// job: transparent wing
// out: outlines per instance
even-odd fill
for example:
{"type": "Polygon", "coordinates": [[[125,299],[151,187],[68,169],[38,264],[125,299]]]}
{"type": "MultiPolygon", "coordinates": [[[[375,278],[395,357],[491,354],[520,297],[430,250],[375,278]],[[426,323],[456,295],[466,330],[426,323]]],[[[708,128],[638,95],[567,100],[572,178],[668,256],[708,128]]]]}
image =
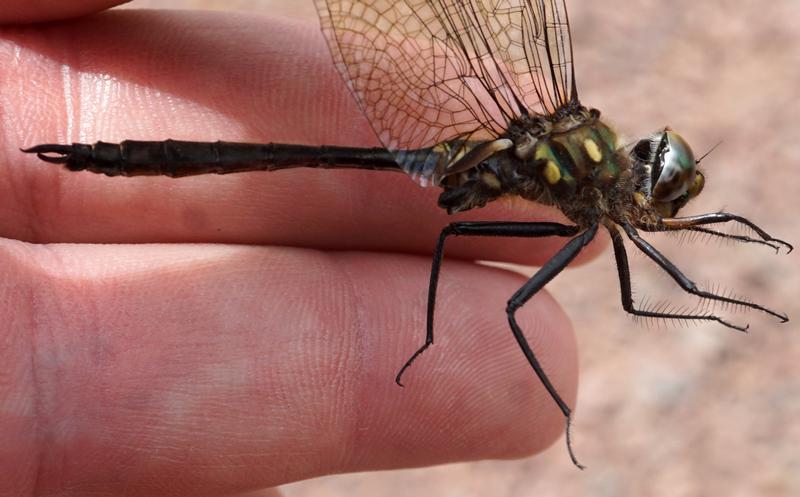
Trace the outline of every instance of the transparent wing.
{"type": "Polygon", "coordinates": [[[523,116],[553,114],[561,107],[578,101],[573,72],[571,41],[567,13],[563,0],[369,0],[359,1],[315,0],[322,26],[336,64],[385,147],[394,153],[400,166],[422,185],[430,184],[443,149],[433,147],[448,142],[448,155],[457,156],[467,144],[495,138],[506,130],[510,121],[523,116]],[[419,154],[404,154],[405,150],[431,148],[431,159],[419,161],[419,154]]]}

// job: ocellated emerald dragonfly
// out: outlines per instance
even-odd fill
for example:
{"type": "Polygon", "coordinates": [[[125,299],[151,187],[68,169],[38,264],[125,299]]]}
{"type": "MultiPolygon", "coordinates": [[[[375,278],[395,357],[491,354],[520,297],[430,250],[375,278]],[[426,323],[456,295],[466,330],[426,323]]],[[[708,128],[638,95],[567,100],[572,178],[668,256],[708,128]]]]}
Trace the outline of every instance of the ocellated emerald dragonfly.
{"type": "Polygon", "coordinates": [[[569,21],[564,0],[378,0],[350,1],[316,0],[321,21],[335,64],[385,147],[368,149],[330,146],[175,141],[135,141],[37,145],[23,150],[73,171],[87,171],[113,176],[161,175],[174,177],[288,169],[299,167],[368,169],[403,173],[422,185],[441,189],[438,204],[450,214],[478,208],[503,197],[513,196],[558,207],[572,223],[534,222],[455,222],[443,228],[434,252],[428,294],[426,339],[399,370],[396,380],[399,385],[406,369],[433,343],[436,293],[446,240],[453,236],[538,238],[563,237],[569,241],[508,300],[506,311],[509,326],[525,357],[565,417],[568,447],[573,462],[580,467],[571,447],[569,433],[572,411],[552,384],[516,321],[515,313],[579,254],[602,227],[610,233],[618,272],[623,310],[637,317],[684,321],[710,321],[741,332],[749,326],[729,320],[702,306],[697,311],[677,311],[635,304],[624,237],[670,276],[685,291],[701,299],[764,312],[784,322],[789,317],[756,303],[700,288],[639,233],[686,231],[790,251],[793,246],[772,236],[744,217],[724,211],[678,218],[679,211],[702,192],[706,179],[688,142],[667,126],[631,144],[624,143],[595,109],[582,104],[578,94],[569,21]],[[749,229],[746,236],[719,231],[717,225],[733,223],[749,229]]]}

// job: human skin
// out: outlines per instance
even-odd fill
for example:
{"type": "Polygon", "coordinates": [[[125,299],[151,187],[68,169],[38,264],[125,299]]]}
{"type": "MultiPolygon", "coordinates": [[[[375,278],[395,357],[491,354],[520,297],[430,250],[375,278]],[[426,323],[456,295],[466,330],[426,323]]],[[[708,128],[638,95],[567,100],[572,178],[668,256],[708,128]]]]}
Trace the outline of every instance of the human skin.
{"type": "MultiPolygon", "coordinates": [[[[561,220],[554,211],[532,204],[500,202],[479,211],[449,217],[436,207],[436,190],[420,188],[402,175],[356,171],[295,171],[187,178],[111,178],[62,170],[21,153],[18,148],[48,142],[170,138],[378,146],[375,138],[332,66],[317,26],[234,14],[119,12],[59,21],[108,8],[114,2],[2,2],[3,33],[0,42],[0,114],[3,132],[0,183],[3,277],[0,314],[0,495],[232,495],[330,473],[420,466],[486,458],[515,458],[542,451],[562,434],[565,421],[512,340],[504,312],[506,299],[525,281],[521,275],[471,263],[483,258],[535,265],[544,262],[565,240],[453,240],[443,271],[436,317],[436,344],[409,369],[403,390],[392,382],[399,367],[422,342],[431,249],[440,229],[453,220],[561,220]]],[[[575,343],[568,320],[551,296],[542,290],[519,312],[519,321],[549,376],[569,404],[573,406],[578,379],[575,343]]],[[[591,245],[582,260],[597,252],[602,244],[591,245]]]]}

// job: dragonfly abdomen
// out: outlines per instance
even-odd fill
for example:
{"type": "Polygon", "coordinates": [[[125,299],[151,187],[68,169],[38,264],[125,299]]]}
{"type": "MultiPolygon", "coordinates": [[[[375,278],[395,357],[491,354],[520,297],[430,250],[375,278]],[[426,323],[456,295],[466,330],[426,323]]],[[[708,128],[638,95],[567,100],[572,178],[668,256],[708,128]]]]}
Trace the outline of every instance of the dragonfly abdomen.
{"type": "Polygon", "coordinates": [[[40,159],[53,163],[65,165],[69,170],[78,171],[85,170],[110,176],[127,176],[160,175],[179,177],[210,173],[221,174],[261,170],[268,171],[298,167],[329,168],[348,168],[401,171],[392,154],[383,148],[364,148],[325,146],[318,147],[301,145],[236,143],[219,141],[213,142],[181,141],[177,140],[149,141],[126,140],[120,143],[98,142],[94,144],[75,143],[71,145],[46,144],[28,148],[25,152],[36,153],[40,159]]]}

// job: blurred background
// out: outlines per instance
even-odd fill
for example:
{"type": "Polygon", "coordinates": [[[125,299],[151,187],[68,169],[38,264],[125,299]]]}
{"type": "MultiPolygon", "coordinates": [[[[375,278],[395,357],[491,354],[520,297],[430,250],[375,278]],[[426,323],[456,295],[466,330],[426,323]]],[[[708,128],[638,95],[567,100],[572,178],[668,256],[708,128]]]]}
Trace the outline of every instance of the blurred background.
{"type": "MultiPolygon", "coordinates": [[[[412,470],[331,476],[283,487],[288,496],[523,496],[534,495],[585,496],[697,496],[706,495],[784,497],[800,495],[800,285],[798,254],[776,256],[764,247],[725,244],[709,238],[682,240],[678,237],[652,236],[653,240],[678,266],[699,283],[714,284],[789,314],[794,320],[782,325],[758,313],[736,314],[737,321],[751,323],[750,335],[742,335],[713,324],[685,327],[659,323],[636,323],[620,309],[616,269],[610,251],[587,266],[568,270],[548,286],[569,313],[577,333],[581,357],[581,382],[575,429],[577,453],[590,469],[582,474],[570,465],[562,441],[539,457],[516,461],[489,461],[412,470]]],[[[793,0],[756,1],[694,0],[568,0],[581,101],[602,111],[624,136],[639,137],[668,124],[685,136],[699,154],[724,141],[703,164],[708,177],[705,193],[683,212],[694,214],[724,209],[747,216],[778,237],[800,244],[800,123],[800,2],[793,0]]],[[[125,8],[177,8],[255,11],[262,15],[286,16],[316,22],[312,0],[134,0],[125,8]]],[[[636,293],[656,301],[687,302],[669,278],[631,250],[636,293]]]]}

